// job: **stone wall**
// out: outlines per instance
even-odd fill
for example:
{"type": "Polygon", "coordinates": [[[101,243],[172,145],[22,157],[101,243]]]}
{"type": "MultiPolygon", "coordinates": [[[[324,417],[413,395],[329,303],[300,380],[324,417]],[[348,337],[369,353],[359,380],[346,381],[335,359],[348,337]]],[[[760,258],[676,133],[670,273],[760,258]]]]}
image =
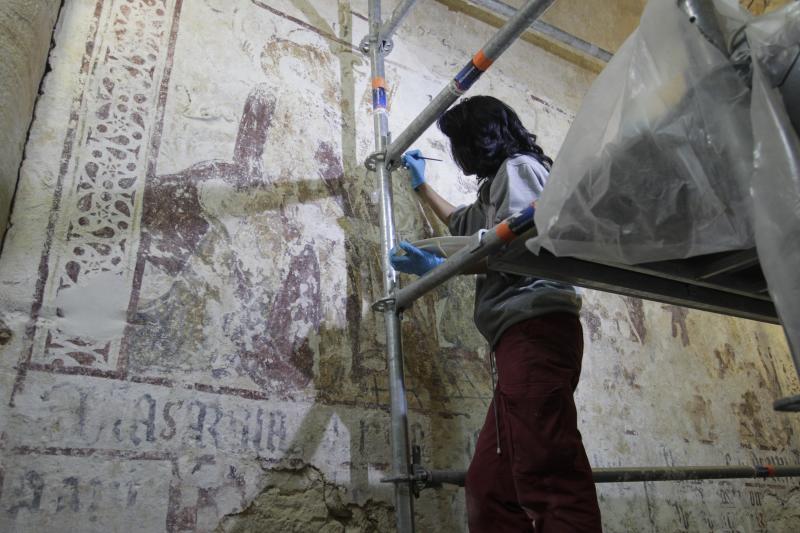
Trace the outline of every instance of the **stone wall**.
{"type": "MultiPolygon", "coordinates": [[[[368,60],[356,47],[367,30],[366,3],[360,0],[75,0],[66,4],[24,163],[12,227],[0,264],[0,454],[0,528],[4,531],[392,531],[391,488],[379,481],[389,469],[388,397],[382,323],[368,307],[381,293],[375,179],[361,164],[373,149],[368,60]]],[[[771,412],[772,399],[797,392],[799,386],[780,328],[587,290],[583,314],[587,350],[578,398],[581,427],[593,466],[794,463],[800,462],[797,418],[771,412]]],[[[418,302],[403,318],[411,438],[432,468],[466,468],[491,395],[485,348],[471,322],[472,279],[462,277],[418,302]]],[[[606,531],[790,531],[800,527],[796,483],[781,480],[608,485],[599,490],[606,531]]],[[[387,63],[391,128],[397,134],[493,32],[492,28],[434,2],[420,2],[400,30],[387,63]]],[[[593,74],[519,41],[473,90],[503,98],[518,110],[548,152],[555,155],[593,74]]],[[[415,146],[445,162],[429,164],[432,185],[454,202],[468,202],[476,195],[474,180],[459,176],[441,134],[431,129],[415,146]]],[[[466,531],[463,492],[449,488],[427,493],[417,504],[418,531],[466,531]]],[[[398,173],[395,186],[398,233],[406,239],[428,236],[445,231],[419,204],[398,173]]]]}
{"type": "Polygon", "coordinates": [[[3,51],[3,59],[0,63],[0,122],[3,126],[0,130],[0,243],[6,230],[12,200],[38,90],[45,68],[53,29],[59,10],[60,0],[4,0],[0,5],[0,47],[3,51]]]}

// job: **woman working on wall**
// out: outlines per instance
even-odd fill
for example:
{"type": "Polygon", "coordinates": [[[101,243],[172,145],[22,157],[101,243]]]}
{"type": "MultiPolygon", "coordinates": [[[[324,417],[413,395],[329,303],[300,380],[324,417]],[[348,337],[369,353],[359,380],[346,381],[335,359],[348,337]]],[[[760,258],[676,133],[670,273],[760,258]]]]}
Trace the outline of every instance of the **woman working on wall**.
{"type": "MultiPolygon", "coordinates": [[[[573,395],[579,379],[583,347],[582,329],[578,316],[582,300],[573,287],[557,283],[490,271],[477,277],[474,318],[477,327],[490,344],[496,361],[498,382],[467,473],[465,488],[470,532],[601,532],[600,516],[591,470],[577,427],[577,416],[573,395]]],[[[470,235],[483,228],[489,228],[538,199],[552,163],[510,107],[493,97],[478,96],[462,100],[439,119],[438,126],[450,141],[454,159],[465,175],[476,175],[479,181],[478,199],[471,205],[455,207],[441,197],[425,181],[425,161],[417,150],[404,154],[403,161],[410,171],[411,185],[454,235],[470,235]]],[[[392,263],[398,271],[422,275],[444,259],[404,243],[399,244],[406,253],[393,252],[392,263]]]]}

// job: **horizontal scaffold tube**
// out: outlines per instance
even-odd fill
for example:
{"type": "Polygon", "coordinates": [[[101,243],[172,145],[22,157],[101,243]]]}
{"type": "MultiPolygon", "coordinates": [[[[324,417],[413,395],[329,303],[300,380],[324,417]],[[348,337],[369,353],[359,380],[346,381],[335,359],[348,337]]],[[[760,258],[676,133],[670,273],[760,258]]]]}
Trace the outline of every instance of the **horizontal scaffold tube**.
{"type": "Polygon", "coordinates": [[[400,157],[443,112],[472,86],[475,82],[510,45],[527,28],[552,4],[554,0],[528,0],[484,46],[448,84],[387,148],[385,160],[385,165],[390,168],[396,168],[400,163],[400,157]]]}
{"type": "Polygon", "coordinates": [[[385,22],[381,27],[379,31],[379,39],[385,41],[389,41],[392,37],[396,29],[409,12],[416,0],[402,0],[397,6],[393,12],[390,19],[385,22]]]}
{"type": "Polygon", "coordinates": [[[711,466],[681,467],[651,467],[629,468],[602,468],[593,470],[593,478],[596,483],[692,480],[785,477],[795,477],[800,476],[800,465],[779,466],[767,465],[757,465],[753,466],[711,466]]]}
{"type": "MultiPolygon", "coordinates": [[[[610,61],[613,56],[610,52],[596,45],[558,28],[542,21],[537,20],[532,23],[532,29],[554,40],[606,63],[610,61]]],[[[472,3],[493,13],[506,17],[512,17],[517,9],[499,0],[472,0],[472,3]]]]}
{"type": "MultiPolygon", "coordinates": [[[[775,466],[771,465],[757,465],[753,466],[706,466],[684,467],[650,467],[628,468],[601,468],[593,469],[593,478],[595,483],[622,483],[629,482],[731,479],[771,478],[776,477],[800,477],[800,465],[775,466]]],[[[446,483],[463,487],[466,472],[449,470],[433,470],[424,472],[422,481],[426,487],[436,487],[446,483]]]]}
{"type": "Polygon", "coordinates": [[[454,254],[438,266],[419,279],[398,290],[391,296],[377,302],[374,306],[379,311],[386,307],[394,307],[394,311],[401,311],[411,305],[414,301],[451,278],[478,264],[484,259],[521,235],[526,233],[534,227],[534,218],[535,207],[531,205],[513,215],[489,230],[482,230],[473,235],[473,240],[466,246],[454,254]]]}

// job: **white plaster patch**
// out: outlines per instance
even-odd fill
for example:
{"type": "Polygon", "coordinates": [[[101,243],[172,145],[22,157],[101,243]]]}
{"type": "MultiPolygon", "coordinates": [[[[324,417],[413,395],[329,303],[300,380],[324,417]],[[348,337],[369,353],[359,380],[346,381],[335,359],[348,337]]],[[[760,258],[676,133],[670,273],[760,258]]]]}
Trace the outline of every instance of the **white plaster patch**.
{"type": "Polygon", "coordinates": [[[130,288],[126,280],[112,273],[100,273],[93,277],[90,284],[61,291],[56,298],[55,303],[59,311],[59,316],[55,321],[56,327],[78,337],[89,338],[99,341],[115,340],[121,338],[126,324],[126,314],[130,288]]]}

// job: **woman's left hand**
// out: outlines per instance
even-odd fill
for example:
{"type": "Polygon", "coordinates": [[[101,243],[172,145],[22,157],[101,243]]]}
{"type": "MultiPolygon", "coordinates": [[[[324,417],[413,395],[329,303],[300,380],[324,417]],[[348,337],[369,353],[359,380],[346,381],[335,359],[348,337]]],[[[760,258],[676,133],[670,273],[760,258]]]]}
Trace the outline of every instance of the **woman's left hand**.
{"type": "Polygon", "coordinates": [[[393,267],[398,271],[422,276],[440,264],[444,262],[444,258],[416,247],[405,241],[399,242],[399,247],[407,253],[400,255],[396,247],[391,250],[390,260],[393,267]]]}

